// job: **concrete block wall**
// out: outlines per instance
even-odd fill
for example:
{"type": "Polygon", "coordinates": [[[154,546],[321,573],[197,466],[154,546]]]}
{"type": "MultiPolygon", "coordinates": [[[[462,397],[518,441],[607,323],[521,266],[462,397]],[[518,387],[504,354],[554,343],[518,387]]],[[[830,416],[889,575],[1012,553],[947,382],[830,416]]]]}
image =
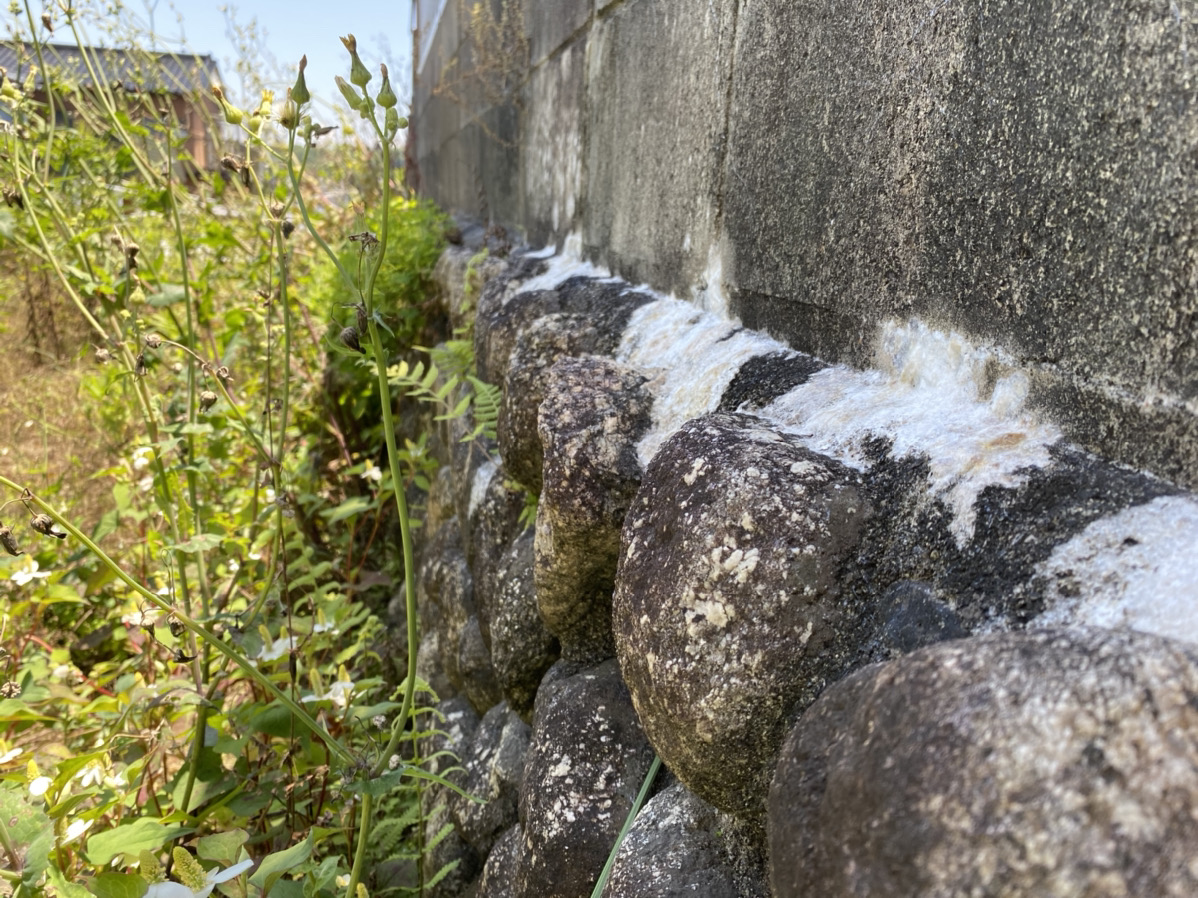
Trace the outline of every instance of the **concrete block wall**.
{"type": "Polygon", "coordinates": [[[447,0],[431,34],[419,33],[411,133],[412,181],[452,211],[501,223],[535,246],[579,234],[584,255],[625,278],[726,313],[827,361],[869,366],[883,324],[912,321],[986,345],[1029,378],[1033,404],[1084,448],[1194,488],[1198,477],[1198,1],[1000,0],[490,0],[493,12],[522,17],[525,40],[509,60],[515,87],[503,96],[480,89],[466,19],[472,0],[447,0]]]}

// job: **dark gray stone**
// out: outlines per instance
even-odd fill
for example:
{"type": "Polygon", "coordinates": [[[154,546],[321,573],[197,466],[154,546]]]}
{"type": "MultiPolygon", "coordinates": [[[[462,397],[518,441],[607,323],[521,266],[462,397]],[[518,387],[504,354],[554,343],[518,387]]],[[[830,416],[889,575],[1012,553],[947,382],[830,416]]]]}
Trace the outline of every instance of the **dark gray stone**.
{"type": "Polygon", "coordinates": [[[780,351],[751,358],[741,366],[723,393],[716,411],[728,412],[753,411],[761,408],[798,386],[807,382],[811,375],[827,367],[826,363],[813,357],[790,351],[780,351]]]}
{"type": "Polygon", "coordinates": [[[526,763],[520,798],[520,818],[524,833],[524,848],[520,861],[518,894],[543,898],[588,898],[653,759],[653,753],[641,727],[614,659],[570,677],[555,678],[550,671],[537,697],[532,740],[526,763]]]}
{"type": "MultiPolygon", "coordinates": [[[[951,530],[952,514],[941,499],[929,495],[929,463],[921,456],[894,459],[887,441],[877,440],[875,458],[863,478],[876,513],[863,532],[860,551],[841,575],[842,590],[863,607],[871,607],[890,585],[902,581],[928,582],[940,598],[951,600],[952,610],[962,629],[970,633],[980,627],[1022,627],[1044,612],[1049,585],[1038,571],[1054,549],[1100,518],[1177,491],[1169,484],[1060,444],[1050,448],[1051,464],[1026,471],[1025,482],[1016,487],[986,486],[973,505],[975,517],[971,538],[960,545],[951,530]]],[[[885,660],[891,653],[887,650],[864,657],[864,661],[885,660]]]]}
{"type": "Polygon", "coordinates": [[[771,789],[769,824],[772,886],[777,897],[918,895],[933,898],[967,895],[1189,896],[1198,893],[1198,868],[1192,856],[1198,833],[1198,656],[1192,646],[1131,631],[1084,629],[997,634],[938,644],[882,665],[869,666],[827,689],[787,737],[771,789]]]}
{"type": "Polygon", "coordinates": [[[553,364],[562,358],[592,353],[598,341],[598,333],[588,317],[578,314],[556,313],[539,318],[530,324],[519,334],[509,360],[509,365],[503,387],[503,400],[497,428],[498,441],[505,468],[513,479],[539,496],[542,489],[543,452],[537,427],[539,411],[553,364]]]}
{"type": "Polygon", "coordinates": [[[490,626],[494,608],[499,564],[512,542],[522,529],[519,523],[525,500],[524,493],[509,481],[504,466],[492,463],[478,471],[471,486],[470,513],[470,551],[468,556],[475,585],[475,603],[484,640],[490,646],[490,626]]]}
{"type": "Polygon", "coordinates": [[[763,869],[759,867],[747,876],[742,861],[723,834],[731,826],[726,817],[678,783],[656,795],[645,804],[624,839],[603,892],[604,898],[682,898],[687,895],[708,898],[766,898],[768,892],[763,869]]]}
{"type": "Polygon", "coordinates": [[[857,473],[748,416],[717,414],[691,421],[665,442],[650,464],[625,526],[614,603],[614,627],[621,668],[647,732],[661,758],[688,788],[723,811],[755,818],[763,814],[766,792],[789,716],[807,706],[853,656],[858,614],[842,604],[836,578],[843,563],[854,551],[870,508],[857,473]]]}
{"type": "Polygon", "coordinates": [[[533,573],[533,532],[530,528],[514,541],[499,565],[491,631],[491,655],[493,664],[505,698],[514,711],[527,721],[531,721],[534,699],[543,676],[560,654],[558,642],[545,628],[537,606],[533,573]]]}
{"type": "Polygon", "coordinates": [[[641,471],[635,443],[649,427],[652,396],[645,387],[645,376],[612,360],[564,358],[552,367],[540,411],[538,428],[544,453],[544,481],[537,511],[534,572],[537,603],[548,631],[559,639],[564,657],[593,663],[615,654],[611,626],[611,599],[619,553],[620,529],[640,481],[641,471]]]}
{"type": "Polygon", "coordinates": [[[929,584],[916,581],[899,581],[890,587],[881,598],[879,612],[883,622],[880,637],[883,646],[893,654],[903,654],[934,643],[968,636],[956,614],[948,604],[937,596],[929,584]]]}
{"type": "Polygon", "coordinates": [[[521,898],[525,894],[518,889],[517,876],[518,866],[524,843],[522,829],[518,823],[502,834],[496,841],[486,861],[474,898],[521,898]]]}
{"type": "Polygon", "coordinates": [[[503,701],[486,712],[478,726],[462,759],[462,764],[466,772],[461,785],[468,795],[482,799],[482,804],[455,794],[450,797],[449,806],[458,834],[485,857],[501,833],[517,822],[517,805],[531,730],[503,701]]]}
{"type": "MultiPolygon", "coordinates": [[[[459,760],[466,751],[479,725],[478,715],[463,697],[437,703],[435,714],[424,717],[417,723],[421,729],[434,733],[422,746],[422,754],[430,759],[426,764],[427,771],[442,775],[460,787],[466,780],[465,772],[459,767],[459,760]]],[[[430,898],[451,898],[461,893],[482,869],[483,856],[454,830],[441,839],[426,855],[424,869],[428,878],[446,865],[456,861],[458,865],[429,892],[430,898]]],[[[425,831],[426,844],[430,844],[446,823],[453,823],[449,805],[455,794],[447,788],[434,784],[424,793],[425,831]]]]}
{"type": "Polygon", "coordinates": [[[482,634],[477,614],[467,619],[461,631],[458,646],[457,665],[461,681],[461,690],[477,711],[483,712],[502,700],[502,691],[492,663],[490,653],[482,634]]]}
{"type": "Polygon", "coordinates": [[[482,254],[474,247],[462,247],[448,246],[438,259],[433,274],[447,308],[452,328],[457,329],[470,325],[473,321],[481,293],[488,281],[502,275],[508,266],[507,260],[494,255],[482,254]]]}
{"type": "MultiPolygon", "coordinates": [[[[468,621],[475,613],[473,597],[473,580],[461,546],[461,536],[456,517],[452,518],[433,533],[428,541],[420,571],[418,590],[421,621],[426,637],[422,645],[438,651],[439,659],[428,658],[429,665],[443,675],[454,692],[464,691],[465,683],[459,660],[459,650],[463,631],[468,621]]],[[[402,594],[398,599],[402,608],[402,594]]]]}

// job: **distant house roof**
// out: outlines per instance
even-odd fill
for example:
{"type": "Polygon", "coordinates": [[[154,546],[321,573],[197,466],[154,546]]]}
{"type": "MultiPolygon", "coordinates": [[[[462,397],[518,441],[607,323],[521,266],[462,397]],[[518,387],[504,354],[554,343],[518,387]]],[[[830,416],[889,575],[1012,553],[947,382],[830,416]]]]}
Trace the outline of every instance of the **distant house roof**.
{"type": "MultiPolygon", "coordinates": [[[[208,91],[210,86],[221,84],[219,69],[214,59],[208,55],[97,48],[88,48],[87,52],[100,78],[112,86],[118,85],[130,92],[144,91],[177,94],[208,91]]],[[[94,81],[79,47],[73,44],[46,43],[41,45],[42,55],[48,67],[59,70],[73,82],[84,87],[94,86],[94,81]]],[[[35,71],[35,89],[43,88],[43,76],[38,69],[38,58],[35,45],[27,42],[0,41],[0,64],[11,78],[19,84],[24,82],[30,71],[35,71]]]]}

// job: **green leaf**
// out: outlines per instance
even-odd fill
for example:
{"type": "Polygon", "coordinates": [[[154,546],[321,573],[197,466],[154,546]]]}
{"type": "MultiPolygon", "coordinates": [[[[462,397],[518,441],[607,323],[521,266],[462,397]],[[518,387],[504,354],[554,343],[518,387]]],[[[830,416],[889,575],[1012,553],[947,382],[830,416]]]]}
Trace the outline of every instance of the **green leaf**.
{"type": "Polygon", "coordinates": [[[266,856],[249,880],[250,884],[261,889],[263,898],[284,874],[296,868],[311,856],[312,848],[311,835],[304,841],[278,852],[266,856]]]}
{"type": "Polygon", "coordinates": [[[143,850],[157,852],[169,841],[193,831],[191,827],[167,826],[152,818],[141,818],[131,823],[92,836],[88,839],[86,852],[89,862],[97,866],[104,866],[120,855],[136,856],[143,850]]]}
{"type": "Polygon", "coordinates": [[[22,884],[32,890],[49,864],[49,854],[54,844],[53,825],[43,810],[31,801],[23,783],[4,783],[0,793],[0,813],[7,822],[9,838],[22,855],[22,862],[20,870],[22,884]]]}
{"type": "Polygon", "coordinates": [[[141,898],[145,893],[149,885],[139,874],[127,874],[111,872],[106,872],[97,875],[89,881],[90,891],[98,898],[141,898]]]}
{"type": "Polygon", "coordinates": [[[149,305],[157,307],[165,307],[185,300],[187,293],[181,285],[174,285],[168,284],[162,286],[157,293],[150,296],[148,300],[149,305]]]}
{"type": "Polygon", "coordinates": [[[362,514],[372,510],[374,506],[374,500],[364,497],[351,497],[334,508],[324,510],[319,513],[330,523],[334,523],[356,515],[362,514]]]}
{"type": "Polygon", "coordinates": [[[168,551],[180,551],[191,554],[210,550],[219,546],[222,540],[221,535],[204,533],[194,536],[180,544],[166,547],[168,551]]]}
{"type": "Polygon", "coordinates": [[[199,858],[216,862],[225,868],[237,863],[241,847],[248,840],[248,833],[241,829],[235,829],[227,832],[206,836],[197,840],[195,847],[196,853],[199,858]]]}
{"type": "Polygon", "coordinates": [[[92,893],[82,885],[67,881],[60,871],[52,864],[47,870],[47,876],[59,898],[93,898],[92,893]]]}

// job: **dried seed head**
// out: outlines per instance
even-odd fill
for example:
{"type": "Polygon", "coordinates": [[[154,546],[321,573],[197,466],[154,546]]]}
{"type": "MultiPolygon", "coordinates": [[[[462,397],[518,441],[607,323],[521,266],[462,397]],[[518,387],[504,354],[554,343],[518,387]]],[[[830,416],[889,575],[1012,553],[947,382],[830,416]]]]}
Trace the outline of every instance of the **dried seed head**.
{"type": "Polygon", "coordinates": [[[366,307],[364,303],[358,303],[354,305],[355,313],[356,311],[357,327],[360,334],[368,332],[368,320],[366,307]]]}
{"type": "Polygon", "coordinates": [[[206,412],[218,401],[218,397],[216,393],[210,390],[205,390],[200,393],[199,399],[201,411],[206,412]]]}
{"type": "Polygon", "coordinates": [[[67,534],[63,532],[56,531],[54,521],[48,514],[43,513],[39,513],[32,516],[30,521],[30,525],[35,531],[44,535],[51,536],[61,540],[66,538],[67,534]]]}
{"type": "Polygon", "coordinates": [[[158,349],[162,344],[162,340],[161,336],[155,333],[150,333],[145,336],[144,341],[147,348],[152,349],[158,349]]]}
{"type": "Polygon", "coordinates": [[[10,528],[0,522],[0,543],[9,554],[13,556],[19,556],[23,554],[16,542],[15,536],[10,528]]]}
{"type": "Polygon", "coordinates": [[[18,697],[21,693],[21,689],[19,685],[16,681],[9,680],[0,685],[0,697],[5,699],[18,697]]]}
{"type": "Polygon", "coordinates": [[[311,134],[313,138],[318,138],[327,135],[336,129],[336,126],[323,126],[318,123],[313,125],[311,134]]]}
{"type": "Polygon", "coordinates": [[[340,336],[340,340],[345,346],[354,351],[365,354],[360,342],[358,328],[353,326],[348,326],[341,331],[340,336]]]}
{"type": "Polygon", "coordinates": [[[224,384],[227,386],[233,380],[229,368],[223,365],[217,368],[214,375],[224,384]]]}
{"type": "Polygon", "coordinates": [[[100,347],[95,349],[95,358],[101,363],[107,363],[112,359],[111,352],[106,348],[100,347]]]}
{"type": "Polygon", "coordinates": [[[135,358],[135,375],[139,377],[144,377],[148,372],[144,352],[140,352],[135,358]]]}
{"type": "Polygon", "coordinates": [[[13,187],[9,186],[3,188],[2,194],[5,205],[10,208],[15,207],[20,209],[24,209],[24,200],[19,190],[13,187]]]}
{"type": "Polygon", "coordinates": [[[291,236],[295,229],[295,224],[290,219],[286,219],[281,224],[281,232],[284,238],[287,239],[291,236]]]}
{"type": "Polygon", "coordinates": [[[41,13],[41,21],[44,27],[51,33],[53,33],[53,21],[49,11],[41,13]]]}
{"type": "Polygon", "coordinates": [[[285,208],[283,204],[279,203],[273,203],[269,208],[269,212],[272,218],[278,219],[283,215],[285,208]]]}
{"type": "Polygon", "coordinates": [[[186,630],[185,625],[177,618],[172,616],[168,622],[168,628],[172,635],[177,638],[183,635],[186,630]]]}
{"type": "Polygon", "coordinates": [[[363,252],[369,252],[375,249],[379,244],[379,240],[376,234],[368,230],[357,233],[351,234],[347,237],[350,241],[359,243],[363,252]]]}
{"type": "Polygon", "coordinates": [[[221,168],[233,172],[241,172],[245,166],[244,162],[238,157],[231,154],[227,154],[222,156],[219,163],[221,168]]]}

